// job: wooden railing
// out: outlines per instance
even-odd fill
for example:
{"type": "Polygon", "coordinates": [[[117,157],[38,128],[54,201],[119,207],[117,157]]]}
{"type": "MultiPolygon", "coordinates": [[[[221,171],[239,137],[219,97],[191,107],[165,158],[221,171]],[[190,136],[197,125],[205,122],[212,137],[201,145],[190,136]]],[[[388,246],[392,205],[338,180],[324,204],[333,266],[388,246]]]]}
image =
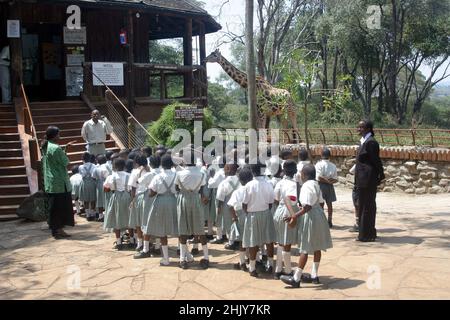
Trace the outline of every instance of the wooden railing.
{"type": "Polygon", "coordinates": [[[32,169],[38,171],[40,170],[41,152],[39,145],[39,142],[36,129],[33,120],[29,104],[29,101],[23,84],[21,84],[21,94],[24,101],[25,106],[23,109],[23,117],[24,121],[25,133],[33,137],[27,141],[29,141],[29,147],[30,157],[32,169]]]}

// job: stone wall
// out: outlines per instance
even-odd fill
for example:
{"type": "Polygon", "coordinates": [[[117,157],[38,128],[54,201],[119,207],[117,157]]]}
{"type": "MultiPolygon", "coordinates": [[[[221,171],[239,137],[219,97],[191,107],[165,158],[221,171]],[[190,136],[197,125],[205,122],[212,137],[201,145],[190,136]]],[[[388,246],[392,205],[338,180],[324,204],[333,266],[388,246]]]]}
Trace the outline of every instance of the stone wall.
{"type": "MultiPolygon", "coordinates": [[[[422,149],[418,150],[415,148],[381,148],[380,155],[382,159],[385,172],[386,180],[380,187],[380,191],[389,192],[399,191],[411,194],[435,194],[450,193],[450,156],[450,150],[446,149],[422,149]],[[422,158],[436,159],[436,161],[410,160],[418,154],[422,154],[422,158]],[[446,159],[440,161],[438,159],[446,159]]],[[[354,184],[354,175],[350,174],[350,170],[356,162],[355,157],[358,146],[328,146],[332,154],[332,162],[337,165],[339,177],[339,184],[347,187],[352,188],[354,184]]],[[[311,151],[315,163],[319,160],[324,146],[313,145],[311,151]]],[[[293,150],[295,155],[303,145],[289,145],[287,147],[293,150]]]]}

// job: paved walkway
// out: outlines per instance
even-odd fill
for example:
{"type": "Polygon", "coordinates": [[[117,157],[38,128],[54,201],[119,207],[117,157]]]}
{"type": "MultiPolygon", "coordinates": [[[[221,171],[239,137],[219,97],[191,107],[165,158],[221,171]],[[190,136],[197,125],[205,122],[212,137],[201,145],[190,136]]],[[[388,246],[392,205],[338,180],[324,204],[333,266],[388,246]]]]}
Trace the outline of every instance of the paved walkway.
{"type": "MultiPolygon", "coordinates": [[[[323,254],[323,259],[320,268],[321,285],[305,285],[300,289],[288,289],[282,282],[267,278],[255,279],[243,272],[232,270],[232,264],[237,261],[237,255],[218,245],[210,246],[211,268],[205,272],[194,265],[191,269],[183,271],[177,267],[175,247],[170,248],[172,266],[164,268],[159,267],[159,258],[132,260],[133,252],[116,252],[112,250],[113,235],[102,233],[100,223],[88,223],[79,218],[75,229],[66,231],[74,235],[72,240],[52,240],[44,223],[9,222],[0,224],[0,299],[210,299],[450,299],[450,195],[425,195],[420,197],[391,193],[380,194],[378,198],[379,213],[377,223],[379,242],[363,244],[354,241],[354,235],[347,231],[353,222],[353,212],[350,190],[338,188],[337,194],[339,201],[336,205],[334,222],[336,226],[332,231],[334,248],[323,254]]],[[[305,271],[310,272],[310,262],[305,271]]]]}

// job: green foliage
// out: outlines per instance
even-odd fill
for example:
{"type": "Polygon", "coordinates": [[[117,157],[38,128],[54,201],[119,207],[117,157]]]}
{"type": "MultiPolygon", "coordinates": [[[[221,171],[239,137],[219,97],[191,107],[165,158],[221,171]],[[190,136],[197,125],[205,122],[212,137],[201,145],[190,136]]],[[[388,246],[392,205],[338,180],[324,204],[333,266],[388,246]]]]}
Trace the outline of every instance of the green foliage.
{"type": "MultiPolygon", "coordinates": [[[[148,130],[152,136],[154,136],[158,141],[164,145],[169,147],[173,147],[177,145],[180,141],[175,141],[171,139],[173,132],[177,129],[184,129],[188,130],[191,134],[191,141],[194,142],[194,121],[178,120],[175,119],[175,107],[186,107],[189,106],[181,103],[175,103],[168,106],[164,109],[160,118],[149,126],[148,130]]],[[[204,111],[203,128],[202,126],[203,132],[213,127],[213,118],[211,114],[210,110],[206,109],[204,111]]],[[[148,139],[147,142],[150,145],[154,147],[155,143],[152,139],[148,139]]]]}

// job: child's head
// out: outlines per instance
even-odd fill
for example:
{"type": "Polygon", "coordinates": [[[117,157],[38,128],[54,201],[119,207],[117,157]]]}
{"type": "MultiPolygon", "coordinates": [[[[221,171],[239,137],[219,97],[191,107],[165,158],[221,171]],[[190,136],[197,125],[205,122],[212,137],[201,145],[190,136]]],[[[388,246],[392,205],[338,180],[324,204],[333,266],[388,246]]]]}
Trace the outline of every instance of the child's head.
{"type": "Polygon", "coordinates": [[[97,163],[100,165],[104,164],[108,161],[107,160],[105,155],[98,155],[96,161],[97,159],[97,163]]]}
{"type": "Polygon", "coordinates": [[[88,163],[91,162],[91,154],[88,152],[84,152],[82,156],[82,160],[84,163],[88,163]]]}
{"type": "Polygon", "coordinates": [[[78,174],[79,172],[79,167],[80,166],[77,165],[73,166],[71,170],[73,175],[78,174]]]}
{"type": "Polygon", "coordinates": [[[235,176],[238,168],[238,165],[236,164],[226,164],[224,168],[225,177],[226,176],[235,176]]]}
{"type": "Polygon", "coordinates": [[[286,176],[293,178],[293,177],[297,172],[297,164],[292,160],[287,160],[283,165],[283,170],[286,176]]]}
{"type": "Polygon", "coordinates": [[[152,169],[156,169],[160,167],[161,163],[161,158],[157,156],[151,156],[149,160],[149,164],[152,169]]]}
{"type": "Polygon", "coordinates": [[[252,171],[247,167],[246,167],[239,169],[238,176],[239,180],[242,185],[245,186],[248,182],[252,181],[253,177],[252,171]]]}
{"type": "Polygon", "coordinates": [[[329,149],[325,147],[322,152],[322,159],[327,160],[329,160],[331,156],[331,154],[330,149],[329,149]]]}
{"type": "Polygon", "coordinates": [[[134,159],[135,163],[138,167],[146,167],[148,165],[148,161],[146,156],[144,154],[140,154],[134,159]]]}
{"type": "Polygon", "coordinates": [[[126,161],[128,158],[128,156],[130,152],[128,149],[125,149],[120,151],[118,156],[122,159],[126,161]]]}
{"type": "Polygon", "coordinates": [[[119,153],[113,153],[111,156],[110,160],[113,161],[118,158],[120,157],[119,153]]]}
{"type": "Polygon", "coordinates": [[[316,172],[315,168],[312,164],[308,164],[304,166],[302,170],[301,175],[303,181],[314,180],[316,179],[316,172]]]}
{"type": "Polygon", "coordinates": [[[125,169],[126,161],[123,159],[119,157],[118,157],[113,160],[113,164],[114,170],[118,172],[120,171],[124,171],[125,169]]]}
{"type": "Polygon", "coordinates": [[[256,177],[265,175],[264,174],[263,168],[265,168],[265,165],[263,165],[258,161],[260,160],[256,160],[256,163],[250,164],[251,170],[253,174],[256,177]]]}
{"type": "Polygon", "coordinates": [[[114,156],[114,152],[109,150],[107,152],[106,150],[105,156],[107,161],[113,160],[112,159],[113,154],[114,156]]]}
{"type": "Polygon", "coordinates": [[[299,157],[300,161],[307,161],[308,157],[308,153],[306,149],[305,148],[301,148],[301,150],[299,152],[299,157]]]}
{"type": "Polygon", "coordinates": [[[161,165],[164,170],[169,170],[174,166],[173,161],[171,156],[166,154],[161,159],[161,165]]]}
{"type": "Polygon", "coordinates": [[[137,151],[133,151],[128,154],[128,159],[132,160],[134,161],[138,155],[139,156],[141,154],[139,150],[139,152],[137,151]]]}
{"type": "Polygon", "coordinates": [[[125,166],[125,171],[129,173],[131,173],[134,168],[135,168],[135,164],[134,160],[128,159],[127,161],[126,159],[125,166]]]}
{"type": "Polygon", "coordinates": [[[97,157],[93,154],[91,154],[90,157],[90,162],[94,164],[96,163],[97,159],[97,157]]]}
{"type": "Polygon", "coordinates": [[[152,156],[153,152],[152,147],[148,146],[147,146],[143,148],[142,151],[147,158],[150,158],[148,157],[152,156]]]}
{"type": "Polygon", "coordinates": [[[289,160],[293,159],[293,154],[291,150],[289,149],[285,149],[281,150],[280,154],[280,158],[283,160],[289,160]]]}

